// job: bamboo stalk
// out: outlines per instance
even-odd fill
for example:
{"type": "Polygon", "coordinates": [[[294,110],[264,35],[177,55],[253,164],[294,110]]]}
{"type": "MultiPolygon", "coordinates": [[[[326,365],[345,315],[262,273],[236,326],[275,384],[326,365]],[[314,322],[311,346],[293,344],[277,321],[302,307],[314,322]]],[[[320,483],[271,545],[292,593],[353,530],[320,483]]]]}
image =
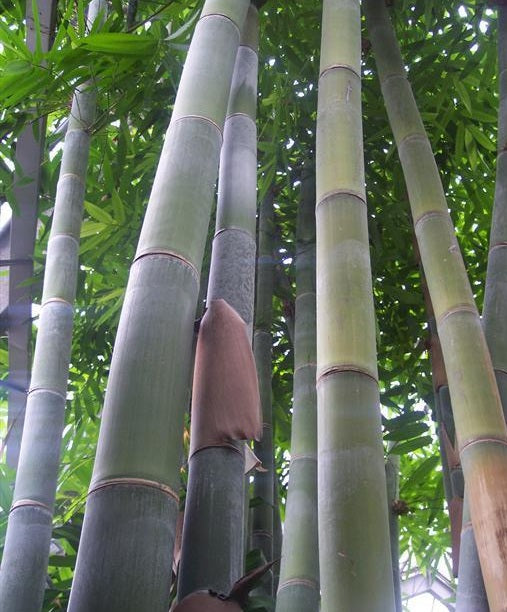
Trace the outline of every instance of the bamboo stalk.
{"type": "Polygon", "coordinates": [[[190,46],[151,194],[127,288],[112,360],[94,469],[88,499],[69,607],[69,611],[139,612],[148,606],[152,612],[166,611],[168,607],[173,546],[178,507],[179,473],[183,418],[188,396],[193,323],[199,286],[199,277],[217,174],[223,127],[240,33],[249,5],[248,0],[207,0],[190,46]]]}
{"type": "Polygon", "coordinates": [[[296,284],[294,389],[291,444],[291,462],[286,507],[280,576],[276,605],[276,612],[318,612],[320,599],[319,575],[317,506],[317,400],[315,384],[316,364],[315,227],[314,205],[315,201],[315,180],[307,174],[303,177],[297,224],[296,259],[296,284]]]}
{"type": "MultiPolygon", "coordinates": [[[[63,427],[72,336],[73,310],[77,281],[79,242],[89,150],[91,128],[94,120],[96,91],[91,82],[74,93],[59,176],[52,224],[48,244],[38,331],[35,348],[31,385],[27,399],[27,406],[12,508],[10,512],[0,575],[0,609],[12,612],[38,612],[42,605],[46,580],[63,427]]],[[[93,0],[89,6],[88,25],[104,17],[107,3],[103,0],[93,0]]]]}
{"type": "Polygon", "coordinates": [[[394,600],[388,524],[386,482],[380,420],[375,338],[375,325],[368,237],[362,142],[360,60],[360,0],[324,0],[317,128],[317,350],[319,557],[322,604],[322,611],[348,610],[385,612],[394,609],[394,600]]]}
{"type": "MultiPolygon", "coordinates": [[[[262,413],[263,429],[262,440],[254,444],[254,450],[265,471],[255,473],[253,491],[253,495],[259,502],[252,510],[252,548],[261,550],[267,562],[273,560],[273,517],[274,495],[274,466],[272,418],[272,335],[271,331],[273,314],[272,305],[274,282],[273,235],[274,223],[273,192],[269,191],[261,204],[259,214],[256,296],[253,346],[258,376],[262,413]]],[[[263,578],[261,590],[272,596],[273,574],[270,570],[263,578]]]]}
{"type": "Polygon", "coordinates": [[[377,0],[366,0],[364,4],[368,26],[391,126],[396,140],[408,190],[418,244],[434,310],[447,373],[461,462],[468,490],[471,515],[490,607],[495,612],[507,610],[507,431],[490,357],[460,251],[457,242],[434,157],[407,78],[397,42],[384,2],[377,0]]]}
{"type": "Polygon", "coordinates": [[[396,612],[402,612],[401,587],[400,579],[399,556],[399,520],[398,515],[393,508],[393,503],[399,499],[399,483],[400,461],[399,455],[389,454],[385,464],[386,476],[389,525],[391,552],[391,557],[393,580],[394,589],[395,609],[396,612]]]}
{"type": "MultiPolygon", "coordinates": [[[[499,97],[497,161],[495,191],[492,221],[483,313],[483,329],[490,352],[505,417],[507,413],[507,292],[507,175],[507,6],[498,2],[498,63],[499,97]]],[[[461,546],[465,554],[461,557],[457,595],[457,610],[461,612],[484,611],[488,610],[481,570],[472,526],[470,522],[468,500],[465,500],[465,508],[461,538],[461,546]]]]}
{"type": "MultiPolygon", "coordinates": [[[[253,315],[255,264],[257,138],[255,125],[258,59],[257,55],[258,19],[257,9],[252,4],[248,13],[236,59],[225,128],[220,163],[216,228],[213,246],[207,300],[225,299],[245,321],[251,339],[253,315]]],[[[245,488],[243,442],[238,442],[235,449],[230,446],[203,448],[192,454],[189,460],[189,471],[178,590],[180,600],[194,591],[211,589],[216,592],[228,594],[243,572],[244,546],[244,522],[245,488]]]]}

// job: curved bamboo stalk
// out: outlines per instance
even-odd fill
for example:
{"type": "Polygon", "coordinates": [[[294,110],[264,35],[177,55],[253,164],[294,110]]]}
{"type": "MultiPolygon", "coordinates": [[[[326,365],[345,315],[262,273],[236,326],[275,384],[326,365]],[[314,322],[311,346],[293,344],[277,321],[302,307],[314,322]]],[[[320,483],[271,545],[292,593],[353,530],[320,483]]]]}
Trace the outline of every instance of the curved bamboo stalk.
{"type": "Polygon", "coordinates": [[[319,551],[322,611],[349,610],[383,612],[394,609],[394,600],[388,524],[386,481],[381,433],[377,373],[374,312],[369,251],[362,142],[360,61],[360,0],[325,0],[324,4],[317,128],[317,343],[319,551]]]}
{"type": "Polygon", "coordinates": [[[456,237],[433,154],[406,75],[398,44],[384,2],[377,0],[366,0],[364,4],[368,26],[390,122],[396,140],[408,190],[417,240],[434,310],[446,368],[462,467],[469,492],[470,510],[490,607],[495,612],[507,610],[507,431],[490,357],[456,237]]]}
{"type": "MultiPolygon", "coordinates": [[[[262,412],[263,432],[261,441],[255,444],[254,449],[265,471],[255,472],[253,494],[259,502],[252,510],[252,532],[251,543],[253,549],[260,549],[269,563],[273,558],[274,465],[272,419],[272,335],[271,331],[273,314],[272,306],[274,283],[273,232],[274,221],[273,193],[270,189],[260,206],[259,217],[257,271],[253,349],[257,368],[262,412]]],[[[270,570],[263,578],[261,590],[272,595],[273,575],[270,570]]]]}
{"type": "MultiPolygon", "coordinates": [[[[257,138],[255,122],[258,60],[257,54],[258,20],[257,10],[252,4],[248,13],[236,59],[220,161],[216,230],[213,245],[207,300],[225,299],[245,321],[250,339],[252,332],[255,268],[257,138]]],[[[244,556],[244,465],[243,442],[238,442],[235,449],[229,445],[203,448],[192,454],[189,460],[189,471],[178,588],[178,596],[180,600],[194,591],[211,589],[216,592],[228,594],[243,572],[244,556]]]]}
{"type": "Polygon", "coordinates": [[[315,227],[315,182],[313,177],[303,176],[297,227],[296,258],[296,287],[294,389],[291,444],[291,463],[286,508],[280,577],[276,605],[276,612],[318,612],[320,599],[319,575],[317,507],[317,400],[315,384],[316,366],[315,227]]]}
{"type": "MultiPolygon", "coordinates": [[[[0,577],[0,609],[12,612],[39,612],[42,605],[46,579],[63,427],[72,336],[73,308],[77,283],[79,242],[88,159],[91,128],[94,120],[96,91],[92,83],[88,83],[74,94],[59,176],[52,224],[48,244],[38,331],[35,348],[31,386],[28,393],[26,414],[12,508],[9,517],[0,577]]],[[[103,19],[106,9],[106,0],[93,0],[89,6],[88,21],[90,26],[97,19],[103,19]]]]}
{"type": "Polygon", "coordinates": [[[166,611],[168,606],[174,536],[178,507],[179,474],[183,419],[188,396],[193,324],[199,285],[199,277],[217,174],[223,128],[240,34],[249,4],[248,0],[207,0],[190,46],[151,194],[127,288],[112,360],[96,457],[68,611],[137,612],[146,608],[147,601],[151,612],[166,611]]]}
{"type": "MultiPolygon", "coordinates": [[[[492,221],[483,313],[483,329],[490,352],[505,417],[507,413],[507,182],[507,6],[498,2],[498,62],[499,96],[497,162],[495,192],[492,221]]],[[[459,574],[456,608],[458,612],[480,612],[488,610],[481,570],[468,508],[468,500],[465,500],[461,546],[465,554],[461,556],[459,574]]]]}

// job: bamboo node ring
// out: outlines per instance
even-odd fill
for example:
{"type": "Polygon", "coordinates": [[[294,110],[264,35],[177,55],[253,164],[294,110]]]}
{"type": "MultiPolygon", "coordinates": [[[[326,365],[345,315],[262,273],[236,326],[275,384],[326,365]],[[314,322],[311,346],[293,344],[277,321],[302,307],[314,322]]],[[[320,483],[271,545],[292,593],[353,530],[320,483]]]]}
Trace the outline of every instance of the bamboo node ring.
{"type": "Polygon", "coordinates": [[[179,495],[169,485],[148,479],[138,478],[131,478],[125,477],[123,478],[115,478],[103,480],[92,486],[88,491],[88,496],[102,489],[113,486],[122,485],[145,486],[143,487],[153,488],[162,492],[178,502],[179,502],[179,495]]]}
{"type": "Polygon", "coordinates": [[[66,401],[66,394],[63,393],[57,390],[52,389],[40,386],[34,386],[36,387],[32,387],[28,390],[27,395],[33,394],[37,392],[44,392],[52,394],[57,396],[65,401],[66,401]]]}
{"type": "Polygon", "coordinates": [[[49,236],[48,242],[61,237],[70,239],[79,247],[80,243],[78,238],[71,234],[66,232],[59,232],[53,234],[49,236]]]}
{"type": "Polygon", "coordinates": [[[365,195],[361,193],[352,190],[342,189],[337,189],[339,190],[334,190],[326,193],[320,198],[316,205],[316,210],[320,206],[326,203],[335,196],[346,195],[354,197],[361,201],[365,205],[367,204],[365,195]]]}
{"type": "Polygon", "coordinates": [[[51,297],[45,300],[41,305],[41,309],[47,305],[51,303],[58,303],[63,304],[69,307],[73,310],[73,304],[63,298],[58,297],[54,296],[56,297],[51,297]]]}
{"type": "Polygon", "coordinates": [[[293,579],[288,579],[284,581],[280,584],[278,589],[278,593],[283,589],[289,586],[293,585],[297,585],[306,586],[312,589],[319,589],[319,584],[316,580],[312,580],[307,578],[291,578],[293,579]]]}
{"type": "Polygon", "coordinates": [[[213,238],[214,240],[218,236],[228,231],[233,231],[242,233],[248,236],[252,241],[252,242],[256,242],[255,241],[251,233],[247,230],[243,228],[234,226],[227,226],[216,231],[213,238]]]}
{"type": "Polygon", "coordinates": [[[242,112],[233,112],[235,113],[227,114],[226,117],[225,121],[235,117],[243,117],[249,119],[251,123],[255,126],[256,126],[255,120],[248,113],[242,112]]]}
{"type": "Polygon", "coordinates": [[[463,444],[459,451],[460,455],[466,450],[472,446],[483,443],[497,443],[504,446],[507,446],[507,439],[503,438],[498,438],[490,436],[485,436],[483,437],[479,437],[468,441],[463,444]]]}
{"type": "Polygon", "coordinates": [[[297,366],[294,370],[294,374],[300,370],[304,369],[305,368],[316,368],[317,366],[318,365],[314,362],[308,362],[297,366]]]}
{"type": "Polygon", "coordinates": [[[295,453],[291,455],[290,463],[292,464],[294,461],[301,460],[308,460],[317,461],[317,454],[315,453],[295,453]]]}
{"type": "Polygon", "coordinates": [[[13,503],[9,511],[12,512],[16,509],[22,507],[35,507],[47,511],[52,516],[52,509],[45,503],[34,500],[27,498],[21,499],[13,503]]]}
{"type": "Polygon", "coordinates": [[[478,315],[478,311],[474,305],[463,303],[465,304],[459,304],[450,308],[442,313],[437,319],[437,328],[442,324],[444,320],[453,315],[462,312],[468,312],[474,315],[478,315]]]}
{"type": "Polygon", "coordinates": [[[205,19],[211,17],[220,17],[232,23],[236,28],[241,35],[241,30],[238,24],[229,16],[223,13],[217,12],[211,12],[213,13],[208,13],[200,17],[199,22],[199,23],[203,21],[205,19]]]}
{"type": "Polygon", "coordinates": [[[507,247],[507,242],[505,242],[501,241],[490,246],[489,250],[490,254],[493,250],[507,247]]]}
{"type": "Polygon", "coordinates": [[[418,224],[425,221],[428,219],[435,217],[442,217],[447,220],[449,219],[449,215],[447,210],[440,210],[436,209],[425,212],[416,219],[414,221],[414,229],[417,229],[418,224]]]}
{"type": "Polygon", "coordinates": [[[378,380],[377,375],[365,368],[363,368],[354,364],[336,364],[338,365],[331,366],[325,369],[317,375],[317,379],[316,383],[317,385],[324,379],[328,377],[333,374],[337,374],[345,372],[353,372],[357,373],[362,374],[370,378],[378,385],[378,380]]]}
{"type": "Polygon", "coordinates": [[[418,141],[423,142],[429,144],[429,141],[426,133],[420,132],[413,132],[406,135],[398,141],[396,141],[397,148],[400,149],[406,144],[408,144],[412,141],[418,141]]]}
{"type": "Polygon", "coordinates": [[[360,79],[360,75],[355,68],[348,64],[337,63],[328,66],[321,71],[319,75],[319,79],[329,72],[331,72],[338,69],[342,69],[346,70],[350,72],[360,79]]]}
{"type": "Polygon", "coordinates": [[[65,173],[60,175],[58,182],[59,182],[66,178],[74,178],[84,186],[85,186],[85,182],[83,178],[77,174],[76,173],[72,173],[68,172],[70,173],[65,173]]]}
{"type": "Polygon", "coordinates": [[[156,248],[148,249],[143,250],[136,254],[134,258],[134,263],[138,262],[141,258],[152,256],[165,256],[169,258],[173,258],[185,264],[191,271],[194,277],[199,281],[199,274],[196,266],[182,255],[172,251],[166,249],[156,248]]]}
{"type": "Polygon", "coordinates": [[[187,115],[182,115],[172,120],[169,126],[168,132],[172,125],[177,123],[186,119],[198,119],[208,123],[215,127],[219,133],[221,138],[223,139],[223,128],[218,125],[214,120],[208,117],[202,115],[194,114],[185,114],[187,115]]]}

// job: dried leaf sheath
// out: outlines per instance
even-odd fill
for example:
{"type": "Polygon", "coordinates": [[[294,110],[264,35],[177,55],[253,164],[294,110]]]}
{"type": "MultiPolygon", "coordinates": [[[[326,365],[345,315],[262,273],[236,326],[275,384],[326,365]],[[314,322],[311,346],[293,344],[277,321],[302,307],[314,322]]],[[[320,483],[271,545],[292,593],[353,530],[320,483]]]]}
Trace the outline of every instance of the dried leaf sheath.
{"type": "Polygon", "coordinates": [[[211,302],[203,318],[199,332],[196,353],[193,388],[190,455],[203,448],[214,446],[230,446],[232,440],[252,439],[259,440],[262,432],[261,425],[259,391],[254,359],[246,328],[245,322],[225,300],[219,299],[211,302]]]}

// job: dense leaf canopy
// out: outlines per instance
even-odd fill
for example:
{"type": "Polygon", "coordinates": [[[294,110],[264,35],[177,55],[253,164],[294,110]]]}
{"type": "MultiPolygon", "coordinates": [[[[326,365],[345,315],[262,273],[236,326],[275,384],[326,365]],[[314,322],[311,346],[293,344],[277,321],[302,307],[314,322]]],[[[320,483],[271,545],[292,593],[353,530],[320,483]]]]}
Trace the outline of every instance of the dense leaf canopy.
{"type": "MultiPolygon", "coordinates": [[[[73,88],[91,78],[99,85],[99,108],[93,136],[82,233],[80,269],[67,414],[55,520],[55,553],[49,566],[53,588],[47,591],[47,610],[64,604],[71,579],[87,487],[90,479],[102,402],[123,293],[185,55],[202,2],[139,0],[134,21],[126,25],[127,4],[113,0],[111,13],[102,32],[85,32],[83,1],[59,0],[55,43],[50,53],[30,52],[25,46],[24,3],[0,2],[0,184],[0,202],[9,202],[16,215],[12,186],[14,174],[13,153],[16,136],[33,112],[48,118],[47,151],[43,167],[34,287],[36,304],[39,300],[45,248],[50,226],[65,123],[73,88]]],[[[411,511],[401,518],[402,552],[410,565],[434,570],[450,544],[442,478],[432,414],[433,394],[429,365],[427,321],[404,181],[382,100],[366,29],[363,33],[363,107],[365,157],[382,402],[386,443],[402,456],[400,495],[411,511]]],[[[497,107],[495,9],[482,2],[395,0],[392,15],[415,96],[432,143],[478,306],[482,306],[495,168],[497,107]]],[[[314,160],[321,8],[312,0],[295,0],[283,3],[268,1],[261,9],[260,73],[258,114],[259,150],[259,200],[270,189],[275,189],[278,275],[276,285],[273,378],[276,457],[283,500],[288,471],[293,358],[289,329],[294,307],[293,260],[296,214],[302,166],[311,167],[314,160]]],[[[10,502],[12,473],[3,465],[0,498],[3,531],[10,502]]],[[[7,372],[7,344],[5,338],[0,339],[0,372],[7,372]]],[[[1,421],[6,422],[7,394],[0,392],[1,421]]]]}

